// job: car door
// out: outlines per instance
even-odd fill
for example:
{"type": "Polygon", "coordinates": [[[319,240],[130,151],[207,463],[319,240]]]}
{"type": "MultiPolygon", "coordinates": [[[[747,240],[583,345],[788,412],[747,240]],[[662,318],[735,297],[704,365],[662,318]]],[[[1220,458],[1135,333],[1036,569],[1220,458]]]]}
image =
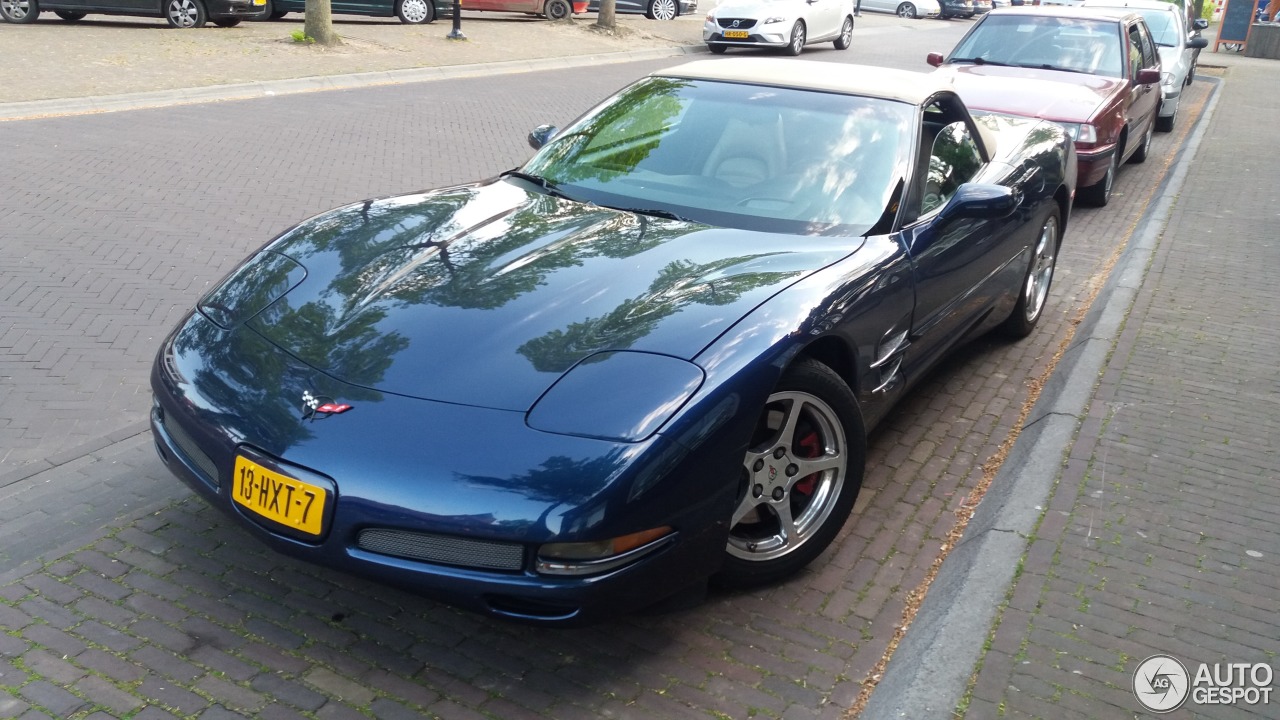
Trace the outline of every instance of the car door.
{"type": "Polygon", "coordinates": [[[804,6],[802,11],[805,19],[807,38],[811,42],[820,38],[828,38],[833,36],[838,32],[839,24],[838,18],[839,10],[843,3],[842,0],[804,0],[804,6]]]}
{"type": "Polygon", "coordinates": [[[1129,137],[1134,139],[1126,150],[1134,149],[1139,146],[1138,138],[1148,131],[1148,126],[1153,123],[1158,112],[1161,96],[1158,83],[1139,84],[1136,79],[1139,71],[1146,68],[1161,69],[1154,43],[1144,22],[1138,18],[1127,25],[1127,34],[1129,46],[1129,99],[1126,115],[1130,129],[1129,137]]]}
{"type": "Polygon", "coordinates": [[[994,300],[1001,268],[1005,268],[1019,252],[1013,230],[1016,226],[1016,215],[1000,218],[964,217],[947,213],[947,205],[960,186],[974,179],[987,165],[975,140],[976,129],[964,121],[951,121],[935,131],[926,118],[922,130],[922,145],[907,203],[908,219],[918,213],[918,217],[904,228],[903,238],[913,262],[916,284],[916,303],[911,332],[913,349],[908,368],[908,378],[930,366],[984,318],[994,300]]]}

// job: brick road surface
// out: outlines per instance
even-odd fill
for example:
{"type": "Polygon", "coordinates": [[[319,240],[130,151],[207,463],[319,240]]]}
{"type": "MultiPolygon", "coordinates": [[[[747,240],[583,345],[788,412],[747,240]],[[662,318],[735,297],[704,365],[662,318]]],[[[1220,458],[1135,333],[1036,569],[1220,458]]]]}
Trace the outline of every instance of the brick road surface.
{"type": "Polygon", "coordinates": [[[573,631],[536,630],[490,621],[269,553],[175,485],[135,426],[148,405],[144,370],[161,334],[205,287],[289,220],[356,198],[457,181],[440,168],[502,169],[524,159],[523,132],[542,120],[565,121],[586,103],[660,63],[646,63],[573,74],[537,73],[485,82],[459,81],[3,125],[0,164],[22,172],[0,178],[3,323],[0,327],[0,440],[10,472],[0,477],[3,562],[0,586],[0,717],[417,717],[839,717],[850,704],[901,620],[904,597],[920,582],[954,521],[952,513],[981,476],[980,466],[1011,431],[1027,394],[1026,380],[1044,372],[1060,341],[1101,278],[1111,251],[1124,243],[1209,92],[1208,82],[1193,85],[1177,132],[1157,136],[1151,161],[1122,172],[1112,207],[1073,214],[1048,311],[1036,335],[1021,343],[979,340],[939,369],[896,410],[872,439],[865,489],[854,515],[832,549],[791,582],[753,593],[715,596],[698,608],[573,631]],[[45,533],[66,517],[82,518],[82,532],[45,533]],[[473,141],[454,145],[439,140],[469,134],[473,141]],[[66,449],[88,437],[87,453],[66,449]]]}
{"type": "MultiPolygon", "coordinates": [[[[1280,669],[1280,527],[1280,463],[1275,440],[1280,434],[1280,337],[1275,319],[1280,300],[1274,279],[1280,256],[1275,230],[1274,190],[1280,185],[1273,130],[1256,121],[1279,110],[1273,67],[1252,65],[1232,69],[1206,137],[1181,194],[1046,511],[972,687],[966,717],[1137,717],[1140,710],[1130,685],[1139,662],[1155,654],[1172,654],[1195,676],[1199,663],[1265,663],[1280,669]]],[[[1280,718],[1280,694],[1274,681],[1270,705],[1187,705],[1168,717],[1280,718]]]]}

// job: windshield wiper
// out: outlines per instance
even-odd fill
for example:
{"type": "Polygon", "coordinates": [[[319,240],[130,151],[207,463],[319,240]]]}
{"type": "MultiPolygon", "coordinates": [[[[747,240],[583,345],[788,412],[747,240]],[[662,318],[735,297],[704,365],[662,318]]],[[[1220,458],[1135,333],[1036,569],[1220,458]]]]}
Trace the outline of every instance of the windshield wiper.
{"type": "Polygon", "coordinates": [[[953,58],[948,61],[948,63],[971,63],[977,65],[1008,66],[1010,65],[1007,63],[987,59],[980,57],[976,57],[972,58],[953,58]]]}
{"type": "Polygon", "coordinates": [[[527,173],[517,169],[512,169],[501,174],[501,177],[514,177],[531,183],[541,188],[551,195],[559,198],[576,202],[581,202],[560,190],[556,184],[543,177],[527,173]]]}
{"type": "Polygon", "coordinates": [[[640,208],[619,208],[614,209],[629,212],[685,222],[695,222],[687,218],[670,211],[662,209],[640,208]]]}
{"type": "Polygon", "coordinates": [[[1092,74],[1087,71],[1074,68],[1063,67],[1045,63],[1039,64],[1020,64],[1015,67],[1049,70],[1081,74],[1092,74]]]}

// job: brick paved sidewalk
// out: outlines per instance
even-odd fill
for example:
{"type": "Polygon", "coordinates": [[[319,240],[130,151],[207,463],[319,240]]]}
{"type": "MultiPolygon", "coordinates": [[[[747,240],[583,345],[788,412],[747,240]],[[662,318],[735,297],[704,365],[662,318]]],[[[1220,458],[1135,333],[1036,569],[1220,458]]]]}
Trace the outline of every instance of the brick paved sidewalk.
{"type": "MultiPolygon", "coordinates": [[[[1273,63],[1234,66],[1136,300],[1028,550],[958,715],[969,717],[1111,718],[1147,716],[1131,689],[1136,666],[1149,656],[1168,653],[1183,662],[1193,677],[1200,663],[1266,663],[1279,670],[1280,629],[1280,460],[1275,439],[1280,436],[1280,329],[1280,295],[1275,278],[1280,259],[1275,198],[1280,179],[1274,124],[1259,121],[1280,111],[1273,63]]],[[[1191,699],[1170,717],[1280,717],[1280,693],[1273,693],[1270,705],[1199,705],[1191,699]]]]}

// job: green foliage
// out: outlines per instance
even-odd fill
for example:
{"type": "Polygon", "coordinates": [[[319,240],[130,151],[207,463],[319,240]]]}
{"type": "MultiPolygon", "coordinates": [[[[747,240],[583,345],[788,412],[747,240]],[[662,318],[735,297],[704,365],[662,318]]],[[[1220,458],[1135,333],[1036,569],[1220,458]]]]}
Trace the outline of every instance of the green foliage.
{"type": "Polygon", "coordinates": [[[308,35],[301,28],[292,32],[291,36],[294,42],[297,43],[312,44],[316,42],[315,38],[308,35]]]}

